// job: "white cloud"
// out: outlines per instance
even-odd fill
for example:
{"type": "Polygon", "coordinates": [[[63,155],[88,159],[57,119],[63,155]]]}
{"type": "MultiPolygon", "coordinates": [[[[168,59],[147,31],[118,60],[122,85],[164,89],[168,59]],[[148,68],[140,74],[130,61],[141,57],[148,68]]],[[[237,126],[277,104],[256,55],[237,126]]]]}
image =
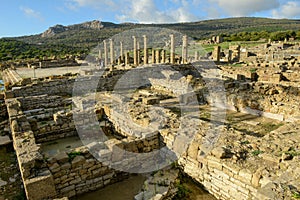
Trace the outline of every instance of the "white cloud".
{"type": "Polygon", "coordinates": [[[38,19],[38,20],[43,21],[43,18],[40,13],[30,8],[21,6],[20,9],[27,17],[38,19]]]}
{"type": "Polygon", "coordinates": [[[114,9],[120,8],[118,3],[113,1],[114,0],[67,0],[65,4],[67,8],[68,8],[71,10],[76,10],[81,7],[90,7],[95,8],[100,10],[107,9],[114,9]]]}
{"type": "Polygon", "coordinates": [[[238,17],[243,16],[247,16],[260,12],[278,8],[280,4],[278,0],[227,0],[209,0],[210,6],[210,7],[214,6],[218,6],[220,9],[220,13],[225,12],[226,15],[238,17]]]}
{"type": "MultiPolygon", "coordinates": [[[[195,21],[199,19],[195,15],[191,13],[190,9],[191,3],[187,0],[173,0],[161,1],[158,6],[154,0],[90,0],[65,0],[65,7],[70,10],[77,11],[81,7],[88,7],[96,9],[102,11],[106,11],[115,13],[115,17],[117,21],[123,22],[132,21],[140,23],[169,23],[182,22],[195,21]]],[[[105,16],[101,16],[102,18],[105,16]]]]}
{"type": "Polygon", "coordinates": [[[158,10],[157,6],[153,0],[138,0],[140,1],[131,0],[128,8],[126,9],[121,10],[122,14],[117,16],[117,19],[122,22],[129,21],[136,21],[140,23],[166,23],[185,22],[194,21],[198,19],[197,17],[190,12],[187,2],[185,0],[177,1],[179,0],[174,1],[180,6],[177,8],[172,8],[164,10],[158,10]]]}
{"type": "Polygon", "coordinates": [[[287,2],[278,9],[272,11],[272,14],[274,18],[299,18],[300,16],[300,2],[292,1],[288,1],[290,2],[287,2]]]}

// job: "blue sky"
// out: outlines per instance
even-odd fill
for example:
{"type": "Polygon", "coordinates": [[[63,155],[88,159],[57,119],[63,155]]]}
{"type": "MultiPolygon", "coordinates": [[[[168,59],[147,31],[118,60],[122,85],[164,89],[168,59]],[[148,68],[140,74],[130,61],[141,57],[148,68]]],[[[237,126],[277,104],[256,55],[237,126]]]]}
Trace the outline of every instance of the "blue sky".
{"type": "Polygon", "coordinates": [[[2,0],[1,4],[0,21],[0,37],[18,36],[36,34],[43,32],[51,26],[58,24],[67,25],[79,23],[92,20],[109,21],[117,23],[127,22],[150,23],[166,23],[185,22],[229,17],[248,16],[279,18],[287,18],[300,19],[300,0],[204,0],[121,0],[27,0],[14,0],[6,1],[2,0]]]}

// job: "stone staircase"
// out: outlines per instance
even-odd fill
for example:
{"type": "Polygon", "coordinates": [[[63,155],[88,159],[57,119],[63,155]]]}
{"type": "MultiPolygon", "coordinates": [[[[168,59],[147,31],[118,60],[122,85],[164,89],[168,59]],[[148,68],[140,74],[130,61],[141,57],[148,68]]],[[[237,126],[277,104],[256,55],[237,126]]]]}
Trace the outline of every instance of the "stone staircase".
{"type": "Polygon", "coordinates": [[[22,79],[20,75],[14,70],[10,69],[5,69],[7,70],[3,71],[3,80],[4,84],[7,83],[11,83],[9,84],[13,85],[20,82],[21,80],[22,82],[22,79]]]}

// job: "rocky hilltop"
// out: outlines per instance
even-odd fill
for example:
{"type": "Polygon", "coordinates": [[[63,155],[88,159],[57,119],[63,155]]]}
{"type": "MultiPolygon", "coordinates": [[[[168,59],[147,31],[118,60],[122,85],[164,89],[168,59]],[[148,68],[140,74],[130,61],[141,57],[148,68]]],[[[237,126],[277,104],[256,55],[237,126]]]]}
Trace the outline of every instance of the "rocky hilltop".
{"type": "Polygon", "coordinates": [[[81,23],[82,24],[78,24],[67,26],[65,26],[58,24],[52,27],[51,27],[41,34],[41,37],[45,38],[46,37],[50,37],[60,33],[62,33],[66,31],[78,29],[84,29],[99,30],[105,26],[101,23],[101,22],[97,20],[93,20],[93,21],[81,23]]]}

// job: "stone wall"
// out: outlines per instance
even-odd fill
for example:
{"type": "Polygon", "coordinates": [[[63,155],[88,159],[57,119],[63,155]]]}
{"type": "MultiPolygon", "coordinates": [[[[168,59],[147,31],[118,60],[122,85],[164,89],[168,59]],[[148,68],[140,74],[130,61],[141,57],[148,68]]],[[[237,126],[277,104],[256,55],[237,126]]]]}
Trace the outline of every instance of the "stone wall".
{"type": "Polygon", "coordinates": [[[35,138],[28,121],[26,117],[22,112],[20,107],[20,103],[15,99],[7,99],[6,101],[11,129],[13,139],[13,143],[22,177],[25,191],[28,199],[36,200],[43,199],[51,198],[56,196],[56,191],[54,186],[53,177],[48,169],[43,157],[40,152],[40,146],[36,144],[35,138]]]}
{"type": "Polygon", "coordinates": [[[218,199],[226,199],[230,200],[237,199],[256,199],[257,197],[258,186],[260,186],[260,173],[259,168],[256,173],[247,169],[238,167],[237,165],[230,163],[226,163],[212,156],[209,156],[205,158],[197,158],[192,155],[180,160],[180,164],[183,168],[184,172],[200,183],[212,194],[218,199]]]}
{"type": "Polygon", "coordinates": [[[101,188],[113,183],[124,179],[128,177],[128,174],[121,172],[116,171],[104,165],[92,156],[89,152],[86,147],[82,147],[73,150],[67,154],[64,152],[60,153],[53,157],[47,160],[47,164],[53,176],[56,190],[59,197],[70,197],[84,193],[101,188]]]}
{"type": "Polygon", "coordinates": [[[282,121],[296,121],[300,119],[299,113],[294,111],[300,109],[300,105],[298,99],[298,95],[300,91],[298,87],[280,85],[278,84],[255,82],[256,83],[238,82],[232,82],[232,84],[224,84],[227,89],[227,98],[228,108],[238,111],[255,115],[265,116],[266,117],[276,119],[282,121]]]}
{"type": "Polygon", "coordinates": [[[184,172],[200,183],[212,194],[219,199],[226,200],[251,199],[267,200],[274,199],[292,199],[293,193],[296,193],[300,186],[300,174],[299,161],[300,157],[296,154],[288,158],[282,149],[290,149],[289,145],[292,140],[297,141],[299,124],[293,123],[287,123],[287,124],[275,130],[261,138],[245,134],[231,128],[223,127],[219,140],[208,154],[203,155],[201,143],[201,135],[197,135],[189,146],[188,150],[179,160],[179,164],[182,168],[184,172]]]}

